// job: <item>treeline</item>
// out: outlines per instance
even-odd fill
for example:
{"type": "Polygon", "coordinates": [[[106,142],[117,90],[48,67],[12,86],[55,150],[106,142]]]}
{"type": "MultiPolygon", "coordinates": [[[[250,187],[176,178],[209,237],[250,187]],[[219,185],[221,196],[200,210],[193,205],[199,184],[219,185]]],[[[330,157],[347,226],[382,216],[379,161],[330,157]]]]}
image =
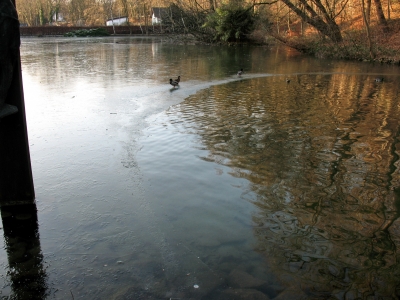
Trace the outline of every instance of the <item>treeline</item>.
{"type": "Polygon", "coordinates": [[[379,38],[390,33],[393,21],[398,20],[399,2],[393,3],[389,0],[226,0],[182,0],[178,1],[158,0],[16,0],[20,21],[30,26],[50,25],[87,26],[104,25],[107,20],[122,16],[128,16],[127,25],[151,25],[151,15],[153,7],[163,7],[162,26],[164,30],[179,33],[190,33],[201,39],[211,42],[233,42],[242,41],[250,38],[262,40],[271,36],[298,49],[310,52],[314,51],[327,52],[329,47],[335,46],[334,52],[349,58],[355,56],[374,58],[378,55],[377,43],[379,38]],[[303,39],[313,37],[312,43],[303,39]]]}

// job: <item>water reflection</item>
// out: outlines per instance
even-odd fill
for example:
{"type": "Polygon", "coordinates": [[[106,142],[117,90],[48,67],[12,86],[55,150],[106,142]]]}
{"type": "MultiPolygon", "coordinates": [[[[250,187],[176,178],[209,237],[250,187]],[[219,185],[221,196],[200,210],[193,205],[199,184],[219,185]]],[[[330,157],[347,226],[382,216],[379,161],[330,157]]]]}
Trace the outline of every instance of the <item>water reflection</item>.
{"type": "MultiPolygon", "coordinates": [[[[21,47],[25,94],[32,161],[39,212],[41,245],[51,294],[48,298],[68,298],[101,299],[179,298],[184,299],[228,299],[257,297],[282,298],[291,290],[298,296],[309,291],[298,287],[319,272],[313,270],[302,275],[301,271],[315,261],[335,262],[340,268],[345,260],[334,253],[348,245],[333,234],[352,237],[352,245],[362,244],[367,240],[386,241],[388,235],[396,246],[396,203],[388,197],[396,192],[397,160],[394,136],[397,131],[397,69],[364,64],[315,60],[290,51],[272,50],[260,47],[218,47],[164,44],[157,38],[109,37],[80,39],[54,38],[24,38],[21,47]],[[158,127],[161,112],[200,90],[203,90],[169,111],[170,120],[158,127]],[[171,94],[168,79],[182,75],[181,87],[171,94]],[[366,73],[383,73],[386,80],[380,84],[374,82],[375,75],[366,73]],[[363,193],[377,197],[374,205],[359,196],[363,193]],[[235,74],[242,66],[246,72],[240,82],[235,74]],[[298,263],[292,262],[301,249],[305,254],[298,263]],[[300,270],[292,267],[304,264],[300,270]],[[262,257],[271,265],[266,267],[262,257]]],[[[389,246],[385,258],[395,253],[389,246]]],[[[347,267],[346,274],[352,281],[351,268],[347,267]]],[[[325,283],[318,277],[316,281],[322,288],[325,283]]]]}
{"type": "Polygon", "coordinates": [[[399,199],[398,142],[399,134],[398,107],[399,85],[395,77],[384,84],[376,83],[373,76],[356,76],[340,74],[322,75],[298,75],[288,84],[280,77],[258,78],[214,87],[190,97],[180,105],[170,109],[168,113],[172,123],[180,118],[184,119],[184,132],[192,132],[199,136],[199,142],[207,147],[209,155],[201,159],[231,167],[231,176],[248,179],[249,186],[242,196],[259,208],[253,216],[253,231],[258,240],[256,250],[263,254],[276,275],[283,281],[289,291],[295,291],[298,296],[322,298],[332,296],[349,299],[361,298],[400,297],[398,253],[396,249],[400,246],[399,199]]]}
{"type": "MultiPolygon", "coordinates": [[[[41,251],[38,227],[36,205],[33,204],[29,205],[25,205],[5,206],[1,207],[1,214],[4,232],[5,246],[8,258],[8,267],[7,276],[9,279],[11,290],[8,299],[44,299],[48,296],[47,279],[46,272],[41,251]]],[[[3,292],[7,289],[3,286],[3,292]]]]}

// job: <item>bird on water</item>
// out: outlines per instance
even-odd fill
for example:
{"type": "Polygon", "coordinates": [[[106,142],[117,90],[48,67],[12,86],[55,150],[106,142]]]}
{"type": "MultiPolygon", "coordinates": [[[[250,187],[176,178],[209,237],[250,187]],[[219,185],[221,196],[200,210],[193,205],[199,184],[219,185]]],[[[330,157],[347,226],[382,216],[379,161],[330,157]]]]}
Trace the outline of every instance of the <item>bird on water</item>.
{"type": "Polygon", "coordinates": [[[180,76],[178,76],[177,79],[173,80],[176,81],[179,85],[180,80],[180,76]]]}
{"type": "Polygon", "coordinates": [[[241,76],[243,73],[243,68],[241,68],[237,73],[238,76],[241,76]]]}

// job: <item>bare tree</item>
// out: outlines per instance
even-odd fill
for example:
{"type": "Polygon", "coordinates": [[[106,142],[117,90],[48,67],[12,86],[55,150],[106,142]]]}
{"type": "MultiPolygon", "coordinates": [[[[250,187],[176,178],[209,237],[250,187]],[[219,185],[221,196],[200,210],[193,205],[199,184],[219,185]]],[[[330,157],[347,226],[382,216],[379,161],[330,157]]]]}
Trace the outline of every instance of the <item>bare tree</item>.
{"type": "Polygon", "coordinates": [[[33,26],[37,25],[37,9],[36,1],[23,0],[19,0],[16,4],[20,22],[25,23],[29,26],[33,26]]]}
{"type": "Polygon", "coordinates": [[[362,14],[366,30],[368,43],[369,48],[370,56],[373,60],[374,56],[374,54],[373,52],[371,39],[369,26],[369,22],[367,19],[366,13],[365,2],[366,1],[362,0],[361,1],[362,14]]]}
{"type": "Polygon", "coordinates": [[[299,4],[301,4],[304,8],[304,10],[300,9],[300,7],[296,5],[290,0],[281,0],[303,20],[318,30],[322,34],[330,39],[335,42],[342,42],[342,37],[340,29],[335,20],[336,15],[334,15],[327,10],[320,0],[313,0],[312,4],[314,4],[317,9],[315,9],[305,0],[299,0],[299,4]]]}
{"type": "Polygon", "coordinates": [[[85,0],[70,0],[70,1],[67,7],[68,9],[68,15],[69,19],[73,24],[77,25],[81,25],[86,22],[85,21],[85,13],[88,7],[88,6],[85,0]]]}

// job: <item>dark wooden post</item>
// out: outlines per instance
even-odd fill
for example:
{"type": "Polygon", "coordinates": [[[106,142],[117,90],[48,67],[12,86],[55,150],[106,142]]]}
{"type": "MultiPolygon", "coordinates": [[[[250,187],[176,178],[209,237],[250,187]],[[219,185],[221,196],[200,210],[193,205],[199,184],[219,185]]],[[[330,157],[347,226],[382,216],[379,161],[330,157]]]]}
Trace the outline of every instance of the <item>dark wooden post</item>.
{"type": "Polygon", "coordinates": [[[0,205],[15,204],[34,203],[35,198],[27,131],[23,90],[19,47],[20,41],[19,24],[15,7],[15,0],[2,0],[0,4],[0,117],[0,205]]]}
{"type": "Polygon", "coordinates": [[[15,6],[15,0],[0,0],[0,207],[9,266],[8,274],[10,278],[12,293],[10,297],[14,299],[45,299],[47,294],[47,276],[42,262],[43,258],[41,253],[34,190],[27,133],[19,47],[20,41],[19,23],[15,6]]]}
{"type": "Polygon", "coordinates": [[[8,274],[12,290],[10,297],[14,299],[45,299],[47,295],[47,276],[43,264],[43,257],[41,252],[34,191],[25,114],[24,94],[22,86],[21,61],[19,49],[20,43],[19,23],[14,0],[0,0],[0,207],[9,266],[8,274]]]}

